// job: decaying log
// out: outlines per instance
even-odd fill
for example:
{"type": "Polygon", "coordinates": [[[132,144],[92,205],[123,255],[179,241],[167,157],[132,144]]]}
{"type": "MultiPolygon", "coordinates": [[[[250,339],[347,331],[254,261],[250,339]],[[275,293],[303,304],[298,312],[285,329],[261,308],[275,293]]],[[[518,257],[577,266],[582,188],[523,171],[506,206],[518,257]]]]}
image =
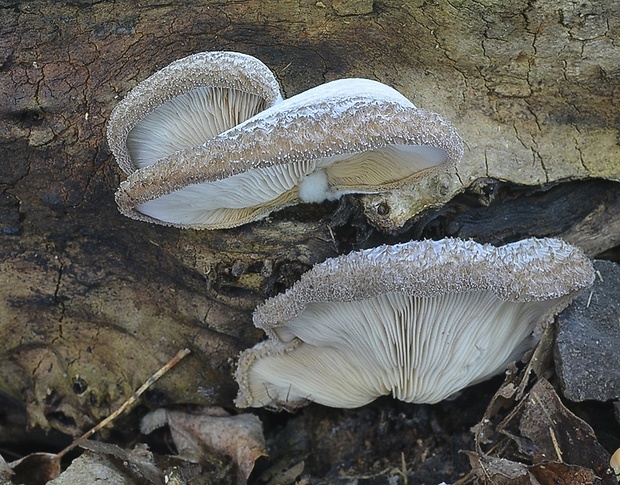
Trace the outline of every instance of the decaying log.
{"type": "Polygon", "coordinates": [[[495,243],[531,235],[563,235],[595,255],[618,244],[620,149],[618,145],[620,5],[600,0],[589,2],[399,2],[360,0],[136,3],[123,0],[114,2],[0,2],[0,378],[0,391],[28,405],[30,425],[74,433],[107,415],[176,351],[188,345],[195,352],[156,386],[146,404],[185,402],[230,406],[236,388],[229,372],[238,351],[262,339],[251,323],[251,310],[264,298],[283,290],[311,265],[350,249],[411,238],[457,235],[495,243]],[[198,232],[159,227],[122,218],[112,199],[121,177],[104,139],[106,119],[119,99],[144,78],[175,59],[204,50],[234,50],[257,56],[276,73],[286,97],[329,80],[345,77],[369,77],[396,87],[417,105],[437,112],[455,124],[468,148],[457,171],[405,190],[381,195],[350,196],[338,202],[290,208],[257,223],[226,231],[198,232]]]}

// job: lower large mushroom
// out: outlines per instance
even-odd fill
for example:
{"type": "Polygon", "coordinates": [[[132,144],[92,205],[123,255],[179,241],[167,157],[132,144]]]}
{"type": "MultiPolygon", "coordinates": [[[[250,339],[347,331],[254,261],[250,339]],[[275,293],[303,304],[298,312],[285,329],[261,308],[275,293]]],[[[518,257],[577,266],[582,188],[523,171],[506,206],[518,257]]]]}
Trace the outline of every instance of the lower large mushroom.
{"type": "Polygon", "coordinates": [[[265,331],[270,338],[241,354],[236,375],[240,388],[236,403],[240,407],[258,407],[293,408],[311,401],[334,407],[356,408],[388,393],[406,402],[435,403],[466,387],[503,371],[508,363],[519,358],[534,345],[543,328],[582,290],[591,285],[594,275],[592,264],[582,251],[558,239],[529,239],[499,247],[455,239],[413,242],[364,250],[328,260],[309,271],[290,289],[259,306],[254,313],[254,324],[265,331]]]}

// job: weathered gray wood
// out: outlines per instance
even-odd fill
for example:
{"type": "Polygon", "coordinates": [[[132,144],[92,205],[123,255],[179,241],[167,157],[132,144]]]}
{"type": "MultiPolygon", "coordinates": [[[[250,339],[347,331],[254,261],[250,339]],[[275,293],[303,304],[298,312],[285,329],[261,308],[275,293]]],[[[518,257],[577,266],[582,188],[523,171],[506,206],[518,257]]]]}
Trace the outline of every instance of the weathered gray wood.
{"type": "Polygon", "coordinates": [[[571,307],[558,316],[558,329],[554,349],[556,368],[564,396],[573,401],[595,400],[596,401],[620,401],[620,357],[617,351],[620,340],[620,328],[618,324],[620,317],[620,265],[607,261],[596,261],[597,277],[591,289],[579,296],[571,307]]]}

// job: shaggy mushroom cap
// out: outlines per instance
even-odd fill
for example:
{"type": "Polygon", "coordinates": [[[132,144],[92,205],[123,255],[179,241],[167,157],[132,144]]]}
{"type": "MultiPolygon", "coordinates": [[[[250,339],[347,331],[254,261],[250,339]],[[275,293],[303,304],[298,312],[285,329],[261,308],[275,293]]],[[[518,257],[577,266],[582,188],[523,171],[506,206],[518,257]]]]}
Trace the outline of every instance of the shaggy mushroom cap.
{"type": "Polygon", "coordinates": [[[233,227],[262,218],[273,211],[299,202],[318,202],[328,199],[336,199],[346,193],[373,193],[395,188],[452,167],[462,157],[463,145],[455,129],[437,114],[417,108],[396,90],[375,81],[359,79],[344,79],[319,86],[279,103],[241,124],[198,146],[177,152],[154,165],[134,173],[118,188],[117,201],[121,212],[136,219],[181,227],[217,229],[233,227]]]}
{"type": "Polygon", "coordinates": [[[259,112],[279,102],[281,98],[278,84],[273,74],[262,62],[251,56],[234,52],[202,52],[173,62],[139,84],[116,106],[111,115],[107,127],[108,143],[121,169],[129,174],[177,151],[200,144],[252,117],[259,112]]]}
{"type": "Polygon", "coordinates": [[[591,262],[580,250],[558,239],[529,239],[499,247],[456,239],[446,239],[377,247],[328,260],[304,274],[292,288],[260,305],[254,313],[254,324],[265,331],[270,338],[241,354],[236,375],[240,388],[235,404],[240,407],[258,407],[293,408],[311,401],[334,407],[351,408],[363,405],[382,395],[392,394],[396,399],[416,403],[435,403],[466,387],[503,371],[509,362],[519,359],[538,339],[543,328],[575,295],[593,282],[594,272],[591,262]]]}

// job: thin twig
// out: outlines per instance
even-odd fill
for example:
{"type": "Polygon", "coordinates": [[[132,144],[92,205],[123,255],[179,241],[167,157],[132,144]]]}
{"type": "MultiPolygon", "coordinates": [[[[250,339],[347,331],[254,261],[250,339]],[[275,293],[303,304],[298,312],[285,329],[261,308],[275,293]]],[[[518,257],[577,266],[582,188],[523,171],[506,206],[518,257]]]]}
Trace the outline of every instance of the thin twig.
{"type": "Polygon", "coordinates": [[[186,348],[181,350],[153,375],[126,401],[114,412],[95,426],[86,432],[57,454],[57,459],[59,459],[95,433],[106,426],[124,412],[139,399],[144,392],[181,360],[192,351],[186,348]]]}
{"type": "Polygon", "coordinates": [[[553,428],[549,427],[549,431],[550,435],[554,448],[556,454],[559,462],[563,463],[562,452],[559,445],[554,432],[553,428]]]}

